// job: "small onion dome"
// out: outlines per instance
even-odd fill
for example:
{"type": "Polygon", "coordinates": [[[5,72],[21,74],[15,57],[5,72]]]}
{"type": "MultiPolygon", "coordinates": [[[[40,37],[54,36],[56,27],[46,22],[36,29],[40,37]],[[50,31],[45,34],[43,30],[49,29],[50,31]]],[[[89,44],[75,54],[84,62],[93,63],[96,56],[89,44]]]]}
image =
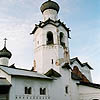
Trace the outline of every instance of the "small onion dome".
{"type": "Polygon", "coordinates": [[[5,47],[1,50],[0,51],[0,59],[2,57],[6,57],[10,59],[12,55],[11,52],[6,49],[6,47],[5,47]]]}
{"type": "Polygon", "coordinates": [[[59,6],[56,2],[49,0],[45,2],[44,2],[41,7],[40,9],[42,13],[47,9],[53,9],[57,11],[57,14],[59,10],[59,6]]]}

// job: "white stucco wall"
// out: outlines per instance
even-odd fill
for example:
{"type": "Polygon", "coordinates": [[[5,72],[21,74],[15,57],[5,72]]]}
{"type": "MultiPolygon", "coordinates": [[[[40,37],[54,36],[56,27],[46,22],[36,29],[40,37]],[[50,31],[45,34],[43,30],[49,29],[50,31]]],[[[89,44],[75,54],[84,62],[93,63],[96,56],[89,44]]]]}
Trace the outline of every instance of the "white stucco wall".
{"type": "Polygon", "coordinates": [[[24,98],[24,100],[32,100],[30,99],[34,98],[34,100],[43,100],[43,98],[49,100],[79,100],[78,90],[76,86],[77,86],[75,80],[74,83],[72,79],[71,81],[71,76],[70,72],[67,68],[63,68],[63,70],[61,67],[60,71],[61,73],[61,77],[55,77],[55,79],[54,80],[40,79],[36,78],[20,77],[22,76],[16,77],[12,77],[12,86],[10,90],[9,100],[23,100],[23,96],[24,98]],[[26,87],[32,87],[32,94],[25,94],[24,92],[24,88],[26,87]],[[38,90],[41,88],[46,88],[47,90],[47,91],[46,95],[40,95],[40,91],[38,90]],[[65,92],[65,87],[68,86],[68,93],[65,92]]]}
{"type": "Polygon", "coordinates": [[[8,66],[9,60],[9,58],[3,57],[1,58],[0,59],[0,65],[3,65],[8,66]]]}
{"type": "MultiPolygon", "coordinates": [[[[30,96],[32,99],[34,96],[34,100],[37,100],[38,97],[39,100],[43,100],[43,98],[49,100],[67,100],[65,99],[69,97],[65,95],[64,92],[65,92],[64,90],[63,81],[60,80],[60,78],[56,80],[52,81],[44,80],[44,79],[42,80],[38,79],[22,78],[14,78],[13,80],[13,84],[10,90],[10,94],[9,98],[10,96],[9,100],[23,100],[22,98],[24,97],[24,100],[29,100],[30,100],[30,96]],[[32,87],[32,94],[30,95],[28,94],[24,94],[24,88],[27,86],[32,87]],[[40,96],[40,90],[39,92],[40,87],[48,89],[47,90],[47,94],[42,96],[41,94],[40,96]]],[[[70,100],[69,98],[68,100],[70,100]]]]}
{"type": "Polygon", "coordinates": [[[55,64],[58,59],[64,58],[64,51],[63,47],[59,44],[59,39],[58,39],[60,32],[63,32],[64,34],[65,40],[65,44],[67,48],[69,48],[68,39],[68,35],[65,29],[61,26],[58,27],[58,28],[50,24],[46,25],[46,26],[42,28],[38,28],[34,35],[34,59],[36,62],[36,71],[38,71],[40,73],[47,73],[45,72],[50,71],[48,70],[52,68],[55,69],[58,73],[59,71],[59,66],[55,66],[57,65],[55,64]],[[53,33],[54,44],[52,45],[47,45],[47,32],[50,31],[53,33]],[[54,63],[53,64],[51,63],[52,61],[52,58],[54,63]]]}
{"type": "Polygon", "coordinates": [[[43,20],[45,21],[49,19],[49,18],[55,21],[55,19],[56,21],[58,17],[57,12],[57,11],[52,9],[48,9],[44,11],[43,14],[43,20]]]}
{"type": "Polygon", "coordinates": [[[84,66],[84,68],[83,66],[81,70],[82,72],[87,78],[88,79],[89,79],[91,83],[92,81],[91,70],[86,66],[84,66]]]}
{"type": "Polygon", "coordinates": [[[25,77],[14,77],[16,78],[12,78],[12,86],[10,90],[10,93],[9,100],[23,100],[23,96],[24,98],[24,100],[30,100],[30,98],[33,100],[33,99],[31,98],[36,98],[34,100],[36,100],[38,98],[39,99],[41,97],[41,100],[42,100],[42,98],[49,98],[50,97],[49,93],[48,89],[49,91],[49,85],[52,81],[50,79],[49,83],[48,80],[41,79],[43,80],[31,78],[25,77]],[[43,88],[47,88],[47,94],[45,96],[40,96],[39,92],[40,93],[39,91],[40,87],[43,88]],[[25,87],[31,87],[32,89],[32,94],[25,94],[25,87]]]}
{"type": "Polygon", "coordinates": [[[90,87],[86,86],[79,85],[81,86],[79,86],[80,100],[91,100],[96,99],[100,100],[100,89],[90,87]]]}
{"type": "Polygon", "coordinates": [[[68,86],[68,94],[65,94],[66,98],[67,96],[66,100],[79,100],[79,92],[78,88],[76,84],[78,81],[72,80],[71,77],[71,70],[69,70],[66,68],[62,68],[60,69],[61,71],[61,75],[62,75],[61,79],[63,82],[63,86],[62,84],[63,87],[68,86]]]}

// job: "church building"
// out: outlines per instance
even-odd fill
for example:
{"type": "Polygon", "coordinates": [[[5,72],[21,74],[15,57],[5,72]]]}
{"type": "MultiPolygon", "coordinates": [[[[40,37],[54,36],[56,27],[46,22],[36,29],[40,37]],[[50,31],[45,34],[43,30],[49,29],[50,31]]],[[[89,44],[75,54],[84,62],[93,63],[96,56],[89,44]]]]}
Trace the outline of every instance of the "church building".
{"type": "Polygon", "coordinates": [[[0,100],[100,100],[100,85],[98,84],[93,83],[91,75],[91,70],[93,70],[93,68],[87,63],[83,63],[77,58],[79,57],[71,58],[70,57],[69,41],[70,37],[70,30],[59,18],[58,20],[58,15],[60,7],[59,6],[56,2],[49,0],[48,0],[41,5],[40,9],[41,11],[43,16],[43,20],[38,23],[40,24],[36,24],[33,30],[30,34],[33,36],[34,40],[34,65],[31,70],[24,69],[18,68],[13,64],[14,65],[9,65],[9,61],[12,55],[12,53],[8,50],[7,49],[6,42],[6,38],[5,41],[4,46],[2,50],[0,50],[0,100]]]}

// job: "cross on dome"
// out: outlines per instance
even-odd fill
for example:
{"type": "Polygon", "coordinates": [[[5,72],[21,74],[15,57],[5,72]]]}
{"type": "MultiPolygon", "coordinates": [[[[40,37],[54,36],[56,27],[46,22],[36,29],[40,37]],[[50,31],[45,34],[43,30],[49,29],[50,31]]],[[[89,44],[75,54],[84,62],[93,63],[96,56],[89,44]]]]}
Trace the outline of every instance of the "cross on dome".
{"type": "Polygon", "coordinates": [[[6,47],[6,44],[7,38],[4,38],[4,47],[6,47]]]}

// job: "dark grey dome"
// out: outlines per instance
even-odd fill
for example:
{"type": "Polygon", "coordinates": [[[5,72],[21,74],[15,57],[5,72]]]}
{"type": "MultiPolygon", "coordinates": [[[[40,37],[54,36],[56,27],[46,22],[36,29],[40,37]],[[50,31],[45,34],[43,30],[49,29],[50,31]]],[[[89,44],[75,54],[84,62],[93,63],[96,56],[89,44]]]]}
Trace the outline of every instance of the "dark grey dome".
{"type": "Polygon", "coordinates": [[[6,49],[6,47],[5,47],[1,50],[0,51],[0,59],[2,57],[6,57],[10,59],[12,55],[11,52],[6,49]]]}
{"type": "Polygon", "coordinates": [[[40,8],[42,13],[47,9],[53,9],[57,11],[57,14],[59,10],[59,6],[56,2],[49,0],[48,1],[43,3],[41,7],[42,8],[40,8]]]}

